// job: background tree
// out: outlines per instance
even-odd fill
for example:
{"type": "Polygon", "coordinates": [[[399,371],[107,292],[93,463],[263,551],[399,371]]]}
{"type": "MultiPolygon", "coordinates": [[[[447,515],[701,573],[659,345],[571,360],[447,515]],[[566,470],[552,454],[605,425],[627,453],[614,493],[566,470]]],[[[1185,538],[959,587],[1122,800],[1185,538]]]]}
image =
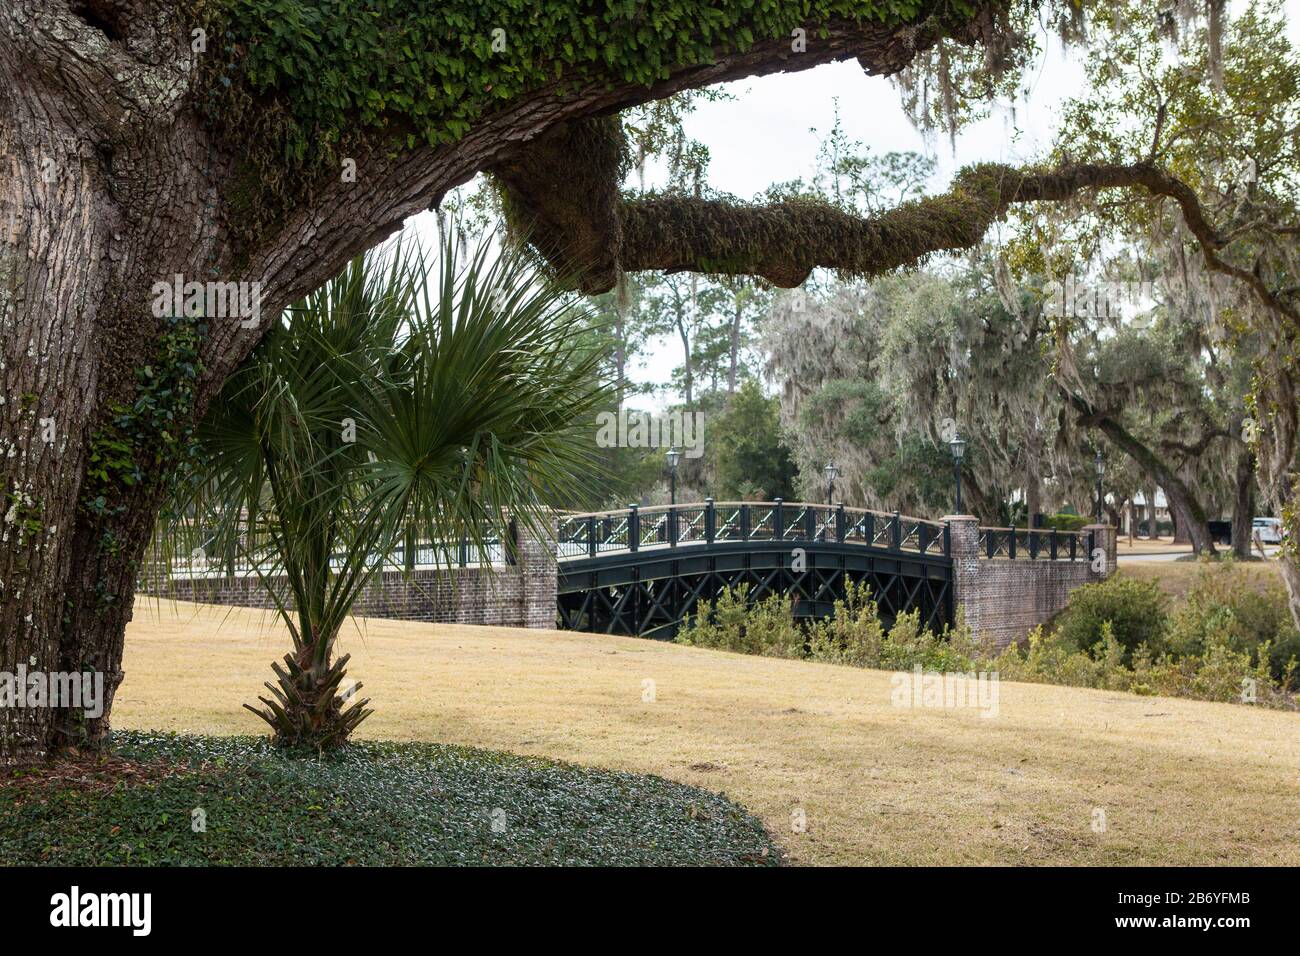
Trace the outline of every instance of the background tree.
{"type": "MultiPolygon", "coordinates": [[[[1150,20],[1140,5],[1119,3],[1093,25],[1101,38],[1088,62],[1087,92],[1068,104],[1053,161],[1143,165],[1152,171],[1177,170],[1182,185],[1163,198],[1110,192],[1081,194],[1077,201],[1023,225],[1030,268],[1060,276],[1105,263],[1118,245],[1125,256],[1132,250],[1155,267],[1147,275],[1173,315],[1184,323],[1184,355],[1204,354],[1205,398],[1189,416],[1186,404],[1156,426],[1149,448],[1109,423],[1107,437],[1145,459],[1144,468],[1161,480],[1180,528],[1198,548],[1208,547],[1202,521],[1211,511],[1188,486],[1194,472],[1230,485],[1238,548],[1242,548],[1251,496],[1242,489],[1256,454],[1263,499],[1285,516],[1293,514],[1297,395],[1292,367],[1298,321],[1293,287],[1297,127],[1300,116],[1300,65],[1285,35],[1285,20],[1280,3],[1245,3],[1231,19],[1222,3],[1210,21],[1169,17],[1150,20]],[[1255,368],[1254,385],[1243,394],[1240,384],[1250,365],[1255,368]]],[[[1070,391],[1069,398],[1084,420],[1098,424],[1109,419],[1088,395],[1070,391]]],[[[1300,580],[1293,555],[1282,560],[1294,615],[1300,615],[1300,580]]],[[[1076,322],[1067,316],[1059,340],[1068,343],[1076,322]]]]}
{"type": "MultiPolygon", "coordinates": [[[[764,395],[757,379],[749,378],[741,384],[723,413],[708,419],[707,456],[712,467],[711,493],[718,500],[771,500],[777,496],[790,501],[795,497],[795,466],[782,434],[778,399],[764,395]]],[[[820,496],[810,500],[822,500],[820,496]]]]}
{"type": "Polygon", "coordinates": [[[979,262],[955,264],[944,273],[922,272],[880,280],[869,285],[841,284],[825,296],[781,297],[765,329],[770,374],[780,383],[783,413],[806,488],[817,488],[826,459],[835,459],[847,503],[915,513],[947,511],[955,506],[949,440],[958,429],[970,444],[963,467],[965,508],[993,524],[1012,520],[1012,491],[1025,488],[1032,473],[1037,484],[1052,470],[1052,443],[1056,400],[1049,387],[1050,365],[1043,352],[1039,323],[1031,313],[1012,314],[979,262]]]}
{"type": "MultiPolygon", "coordinates": [[[[1228,419],[1233,404],[1242,406],[1244,391],[1232,396],[1213,389],[1207,378],[1203,348],[1195,338],[1189,341],[1167,318],[1147,329],[1124,326],[1088,343],[1086,352],[1068,346],[1057,370],[1058,386],[1066,405],[1061,442],[1075,445],[1078,453],[1098,445],[1102,435],[1113,450],[1132,458],[1146,477],[1163,489],[1178,526],[1197,552],[1215,550],[1206,523],[1218,517],[1223,500],[1224,462],[1235,462],[1228,419]]],[[[1070,325],[1077,330],[1081,321],[1075,318],[1070,325]]]]}
{"type": "Polygon", "coordinates": [[[771,291],[745,277],[728,276],[721,279],[719,284],[729,296],[724,323],[725,335],[719,337],[725,341],[726,391],[729,398],[734,396],[743,379],[754,374],[756,359],[753,353],[756,342],[756,322],[765,311],[771,297],[771,291]]]}
{"type": "Polygon", "coordinates": [[[682,361],[674,375],[674,382],[688,407],[693,406],[696,393],[696,377],[699,371],[701,337],[706,335],[710,316],[715,315],[724,302],[724,292],[712,283],[702,283],[693,275],[664,274],[653,276],[644,286],[642,304],[648,334],[668,335],[676,339],[681,349],[682,361]]]}

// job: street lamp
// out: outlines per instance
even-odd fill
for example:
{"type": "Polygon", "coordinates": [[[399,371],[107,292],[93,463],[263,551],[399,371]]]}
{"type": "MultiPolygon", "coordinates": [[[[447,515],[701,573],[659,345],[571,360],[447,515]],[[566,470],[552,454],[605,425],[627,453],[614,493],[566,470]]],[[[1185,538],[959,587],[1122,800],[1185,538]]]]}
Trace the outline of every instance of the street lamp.
{"type": "Polygon", "coordinates": [[[829,507],[833,502],[834,481],[838,475],[838,468],[832,461],[827,463],[824,469],[824,474],[827,481],[827,503],[829,507]]]}
{"type": "Polygon", "coordinates": [[[1102,489],[1102,481],[1105,471],[1105,463],[1100,448],[1096,452],[1094,461],[1096,481],[1096,520],[1097,524],[1102,524],[1102,510],[1103,506],[1102,489]]]}
{"type": "Polygon", "coordinates": [[[967,443],[957,432],[948,444],[953,458],[956,487],[956,514],[962,515],[961,476],[961,468],[967,443]]]}
{"type": "Polygon", "coordinates": [[[676,488],[677,470],[681,455],[674,446],[670,448],[666,455],[667,460],[670,471],[670,504],[675,506],[676,500],[676,488]]]}

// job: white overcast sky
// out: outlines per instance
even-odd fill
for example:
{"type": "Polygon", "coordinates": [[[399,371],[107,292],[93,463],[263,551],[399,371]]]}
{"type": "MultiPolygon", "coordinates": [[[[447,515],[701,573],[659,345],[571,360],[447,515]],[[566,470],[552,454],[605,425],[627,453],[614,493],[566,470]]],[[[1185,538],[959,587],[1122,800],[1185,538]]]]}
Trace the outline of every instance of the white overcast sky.
{"type": "MultiPolygon", "coordinates": [[[[959,167],[978,161],[1024,162],[1032,159],[1050,144],[1060,104],[1083,84],[1082,49],[1065,52],[1053,37],[1036,67],[1027,74],[1028,97],[1011,108],[1008,103],[958,135],[954,152],[945,136],[929,145],[905,116],[896,87],[888,79],[866,76],[855,62],[827,64],[808,71],[750,78],[725,85],[735,99],[701,103],[685,124],[688,135],[708,145],[710,152],[709,182],[715,189],[749,198],[774,183],[813,175],[819,135],[824,136],[833,124],[836,99],[846,135],[867,145],[874,154],[911,150],[931,155],[939,164],[931,189],[940,191],[959,167]]],[[[666,337],[645,350],[647,358],[631,373],[636,380],[659,386],[669,381],[672,369],[682,361],[679,341],[666,337]]],[[[1300,43],[1300,0],[1287,0],[1288,35],[1294,45],[1300,43]]],[[[424,213],[407,224],[423,233],[434,233],[433,213],[424,213]]],[[[666,394],[659,401],[679,401],[681,396],[666,394]]],[[[653,173],[646,185],[655,185],[653,173]]],[[[1230,9],[1244,6],[1239,0],[1230,9]]]]}

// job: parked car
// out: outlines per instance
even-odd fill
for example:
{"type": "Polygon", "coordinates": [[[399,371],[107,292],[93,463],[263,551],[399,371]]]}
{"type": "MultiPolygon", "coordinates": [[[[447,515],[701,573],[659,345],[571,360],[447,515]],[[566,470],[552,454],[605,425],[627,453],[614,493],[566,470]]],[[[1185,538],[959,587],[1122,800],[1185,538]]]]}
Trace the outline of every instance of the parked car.
{"type": "Polygon", "coordinates": [[[1263,544],[1281,544],[1283,531],[1280,519],[1265,517],[1256,517],[1252,524],[1252,536],[1257,537],[1263,544]]]}

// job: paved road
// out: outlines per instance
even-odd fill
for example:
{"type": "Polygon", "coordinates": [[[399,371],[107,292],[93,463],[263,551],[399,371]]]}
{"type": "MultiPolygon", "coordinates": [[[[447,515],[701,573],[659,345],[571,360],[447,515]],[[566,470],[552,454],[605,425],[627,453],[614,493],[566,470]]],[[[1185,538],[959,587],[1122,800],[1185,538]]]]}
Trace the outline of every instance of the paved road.
{"type": "MultiPolygon", "coordinates": [[[[1131,554],[1120,552],[1117,557],[1119,562],[1150,562],[1173,561],[1193,553],[1189,547],[1187,550],[1152,553],[1135,553],[1131,554]]],[[[1278,552],[1278,546],[1271,545],[1265,548],[1266,553],[1270,558],[1278,552]]]]}

